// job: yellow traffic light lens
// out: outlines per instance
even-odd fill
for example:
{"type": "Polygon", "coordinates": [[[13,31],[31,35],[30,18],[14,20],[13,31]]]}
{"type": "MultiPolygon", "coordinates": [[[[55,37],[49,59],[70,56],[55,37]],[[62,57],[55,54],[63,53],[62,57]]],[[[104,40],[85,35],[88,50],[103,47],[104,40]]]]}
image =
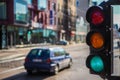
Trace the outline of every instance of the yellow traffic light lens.
{"type": "Polygon", "coordinates": [[[103,36],[99,33],[93,33],[90,40],[92,47],[96,48],[97,49],[102,48],[104,44],[104,40],[103,36]]]}

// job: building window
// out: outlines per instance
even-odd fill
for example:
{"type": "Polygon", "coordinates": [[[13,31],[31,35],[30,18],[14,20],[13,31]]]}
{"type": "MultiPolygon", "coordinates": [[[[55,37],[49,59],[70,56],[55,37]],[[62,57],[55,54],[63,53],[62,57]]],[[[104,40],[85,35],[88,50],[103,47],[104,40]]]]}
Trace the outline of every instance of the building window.
{"type": "Polygon", "coordinates": [[[58,18],[58,25],[60,25],[60,18],[58,18]]]}
{"type": "Polygon", "coordinates": [[[15,18],[14,19],[16,23],[27,23],[28,21],[28,13],[27,2],[23,0],[14,0],[14,14],[15,18]]]}
{"type": "Polygon", "coordinates": [[[27,4],[32,4],[32,0],[26,0],[27,2],[27,4]]]}
{"type": "Polygon", "coordinates": [[[78,7],[80,7],[80,2],[77,0],[76,5],[78,7]]]}
{"type": "Polygon", "coordinates": [[[52,10],[56,11],[56,5],[53,1],[52,6],[52,10]]]}
{"type": "Polygon", "coordinates": [[[4,2],[0,2],[0,19],[6,19],[7,18],[6,15],[6,3],[4,2]]]}
{"type": "Polygon", "coordinates": [[[56,16],[54,19],[54,25],[56,25],[56,16]]]}
{"type": "Polygon", "coordinates": [[[60,4],[58,4],[58,11],[60,11],[60,4]]]}
{"type": "Polygon", "coordinates": [[[49,15],[50,19],[50,25],[54,24],[54,11],[52,10],[50,10],[50,17],[49,15]]]}
{"type": "Polygon", "coordinates": [[[47,0],[38,0],[38,9],[41,10],[45,10],[47,7],[47,0]]]}

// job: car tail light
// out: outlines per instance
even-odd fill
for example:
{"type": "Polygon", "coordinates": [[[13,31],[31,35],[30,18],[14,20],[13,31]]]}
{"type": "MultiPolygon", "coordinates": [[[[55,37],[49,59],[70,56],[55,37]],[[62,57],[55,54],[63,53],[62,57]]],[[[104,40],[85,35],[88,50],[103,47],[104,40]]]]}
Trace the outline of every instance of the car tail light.
{"type": "Polygon", "coordinates": [[[50,58],[46,60],[47,63],[51,63],[52,61],[50,58]]]}
{"type": "Polygon", "coordinates": [[[25,62],[28,62],[28,58],[25,58],[25,62]]]}

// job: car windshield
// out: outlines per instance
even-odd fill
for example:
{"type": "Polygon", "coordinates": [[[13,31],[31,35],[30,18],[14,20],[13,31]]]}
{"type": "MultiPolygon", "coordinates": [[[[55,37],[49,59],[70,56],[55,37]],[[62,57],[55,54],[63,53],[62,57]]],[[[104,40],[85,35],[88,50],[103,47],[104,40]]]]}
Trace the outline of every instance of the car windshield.
{"type": "Polygon", "coordinates": [[[37,57],[45,57],[43,58],[47,57],[45,58],[49,57],[50,53],[51,52],[47,49],[33,49],[29,52],[28,56],[34,57],[32,56],[37,57]]]}

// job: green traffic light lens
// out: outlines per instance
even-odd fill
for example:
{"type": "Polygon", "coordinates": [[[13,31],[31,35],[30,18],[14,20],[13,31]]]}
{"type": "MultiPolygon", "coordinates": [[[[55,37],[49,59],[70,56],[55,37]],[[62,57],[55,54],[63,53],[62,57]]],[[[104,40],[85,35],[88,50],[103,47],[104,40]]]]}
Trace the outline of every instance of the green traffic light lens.
{"type": "Polygon", "coordinates": [[[91,58],[90,65],[92,70],[96,72],[100,72],[103,71],[104,67],[104,64],[102,58],[98,56],[93,56],[95,57],[91,58]]]}

